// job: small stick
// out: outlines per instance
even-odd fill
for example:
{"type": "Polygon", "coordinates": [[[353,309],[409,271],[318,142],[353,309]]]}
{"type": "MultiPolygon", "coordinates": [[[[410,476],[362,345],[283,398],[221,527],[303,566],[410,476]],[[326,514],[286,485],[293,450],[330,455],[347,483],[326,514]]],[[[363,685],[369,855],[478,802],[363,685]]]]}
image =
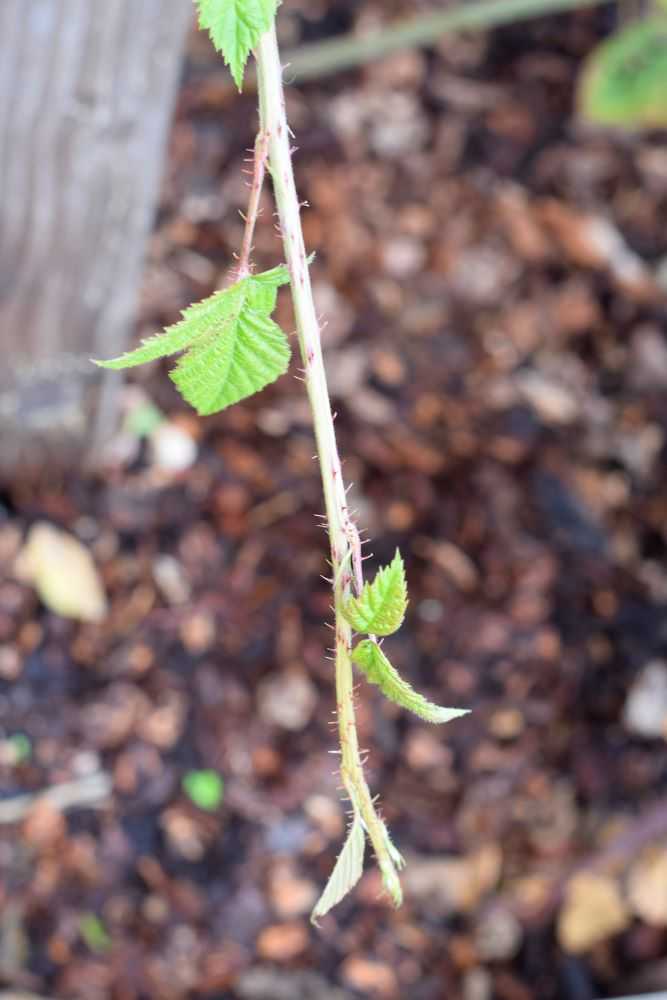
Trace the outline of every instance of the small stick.
{"type": "Polygon", "coordinates": [[[250,195],[248,209],[245,218],[245,227],[242,245],[237,268],[235,269],[237,280],[247,277],[251,272],[250,259],[252,254],[254,233],[259,211],[260,202],[267,161],[269,137],[265,130],[260,130],[255,140],[253,177],[250,187],[250,195]]]}
{"type": "Polygon", "coordinates": [[[106,772],[97,772],[79,779],[51,786],[39,792],[20,795],[0,802],[0,824],[10,824],[22,820],[30,811],[35,804],[41,801],[47,801],[61,812],[69,809],[98,806],[110,795],[112,787],[111,778],[106,772]]]}

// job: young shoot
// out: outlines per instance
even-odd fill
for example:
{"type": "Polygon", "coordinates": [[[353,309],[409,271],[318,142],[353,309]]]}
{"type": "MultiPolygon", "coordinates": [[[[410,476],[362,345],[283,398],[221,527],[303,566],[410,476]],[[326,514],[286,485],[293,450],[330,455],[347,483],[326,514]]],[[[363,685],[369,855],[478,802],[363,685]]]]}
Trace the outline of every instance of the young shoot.
{"type": "Polygon", "coordinates": [[[196,0],[200,21],[229,67],[240,90],[247,60],[254,51],[259,101],[259,129],[255,146],[255,162],[242,249],[231,285],[183,311],[182,320],[118,359],[97,363],[116,370],[179,354],[170,376],[181,394],[201,415],[213,414],[261,390],[287,371],[290,358],[288,338],[272,318],[280,285],[290,284],[305,384],[310,404],[321,472],[330,545],[335,635],[335,677],[342,783],[352,809],[349,832],[330,878],[311,916],[315,923],[351,890],[361,876],[366,840],[370,842],[381,872],[384,888],[397,906],[403,900],[398,873],[404,862],[392,842],[364,776],[355,720],[353,664],[391,700],[430,722],[443,723],[464,714],[464,710],[441,708],[424,699],[400,676],[375,638],[392,634],[402,625],[408,601],[404,565],[398,550],[391,564],[380,569],[372,581],[364,583],[359,535],[348,506],[332,416],[316,309],[314,304],[292,164],[291,138],[284,103],[283,76],[274,24],[278,0],[196,0]],[[286,263],[255,275],[250,257],[265,170],[271,174],[286,263]],[[355,633],[365,637],[354,645],[355,633]]]}

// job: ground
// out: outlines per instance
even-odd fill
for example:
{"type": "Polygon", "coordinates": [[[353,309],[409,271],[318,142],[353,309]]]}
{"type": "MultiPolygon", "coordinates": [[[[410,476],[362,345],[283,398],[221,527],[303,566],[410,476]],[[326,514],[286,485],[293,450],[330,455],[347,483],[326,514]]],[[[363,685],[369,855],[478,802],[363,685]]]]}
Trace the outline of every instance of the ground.
{"type": "MultiPolygon", "coordinates": [[[[202,421],[185,411],[162,368],[137,372],[124,400],[131,428],[115,434],[101,471],[6,484],[0,507],[0,742],[2,898],[0,978],[8,988],[63,1000],[348,1000],[360,996],[417,1000],[587,1000],[667,987],[667,599],[664,429],[667,422],[665,307],[667,150],[657,134],[612,134],[577,120],[573,88],[582,59],[615,22],[605,8],[438,42],[436,47],[291,89],[288,100],[307,243],[318,254],[312,267],[343,454],[360,526],[372,537],[370,569],[403,551],[411,596],[407,624],[391,642],[392,659],[433,701],[472,708],[472,714],[437,731],[384,703],[376,689],[359,685],[358,716],[371,784],[406,859],[404,908],[389,907],[371,862],[356,892],[314,930],[307,916],[343,841],[345,816],[335,775],[332,666],[325,656],[329,610],[320,488],[306,399],[296,370],[254,400],[202,421]],[[63,528],[84,543],[100,573],[110,606],[101,624],[79,624],[51,613],[12,568],[29,527],[40,520],[63,528]],[[186,773],[213,768],[224,778],[223,802],[211,812],[197,808],[182,785],[186,773]],[[15,796],[74,781],[74,801],[65,809],[41,800],[14,815],[15,796]],[[137,421],[151,419],[149,399],[167,416],[149,440],[137,438],[137,421]]],[[[145,277],[136,336],[152,333],[225,279],[242,238],[243,157],[254,136],[254,95],[236,95],[205,38],[192,36],[145,277]]],[[[285,47],[416,9],[413,5],[340,2],[285,4],[280,16],[285,47]]],[[[257,266],[272,266],[282,258],[267,196],[256,242],[257,266]]],[[[283,291],[279,318],[292,329],[288,295],[283,291]]]]}

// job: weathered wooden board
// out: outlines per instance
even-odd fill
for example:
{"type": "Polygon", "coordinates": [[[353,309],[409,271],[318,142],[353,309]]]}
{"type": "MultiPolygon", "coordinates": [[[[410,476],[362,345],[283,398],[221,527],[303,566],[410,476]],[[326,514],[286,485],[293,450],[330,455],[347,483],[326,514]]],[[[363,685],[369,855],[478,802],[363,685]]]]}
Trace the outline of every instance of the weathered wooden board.
{"type": "Polygon", "coordinates": [[[89,362],[90,357],[114,355],[124,346],[134,311],[146,239],[155,208],[167,132],[180,71],[183,43],[193,9],[189,0],[0,0],[0,419],[0,467],[11,472],[21,465],[82,455],[110,423],[113,413],[112,388],[89,362]]]}

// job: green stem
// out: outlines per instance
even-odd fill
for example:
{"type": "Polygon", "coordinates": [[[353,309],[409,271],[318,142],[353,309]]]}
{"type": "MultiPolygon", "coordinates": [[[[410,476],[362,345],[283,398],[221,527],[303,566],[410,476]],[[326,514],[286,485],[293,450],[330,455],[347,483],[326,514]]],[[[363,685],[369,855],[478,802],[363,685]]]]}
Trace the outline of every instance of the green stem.
{"type": "Polygon", "coordinates": [[[611,2],[611,0],[471,0],[453,8],[435,13],[420,15],[394,23],[377,32],[346,36],[319,43],[315,43],[286,54],[289,79],[300,80],[322,77],[380,59],[402,49],[431,44],[441,36],[455,31],[491,28],[512,22],[611,2]]]}
{"type": "Polygon", "coordinates": [[[291,157],[290,133],[285,110],[282,70],[275,31],[272,27],[262,36],[256,50],[257,72],[261,125],[268,138],[268,154],[286,261],[290,272],[292,297],[305,382],[312,413],[322,480],[331,551],[335,621],[335,666],[338,720],[341,755],[341,779],[354,808],[360,814],[382,871],[385,885],[396,903],[400,902],[400,887],[389,849],[384,825],[376,811],[363,772],[355,720],[352,662],[350,656],[352,631],[340,610],[351,592],[352,574],[350,562],[354,557],[353,539],[358,537],[349,512],[336,439],[321,345],[320,329],[312,292],[291,157]]]}

